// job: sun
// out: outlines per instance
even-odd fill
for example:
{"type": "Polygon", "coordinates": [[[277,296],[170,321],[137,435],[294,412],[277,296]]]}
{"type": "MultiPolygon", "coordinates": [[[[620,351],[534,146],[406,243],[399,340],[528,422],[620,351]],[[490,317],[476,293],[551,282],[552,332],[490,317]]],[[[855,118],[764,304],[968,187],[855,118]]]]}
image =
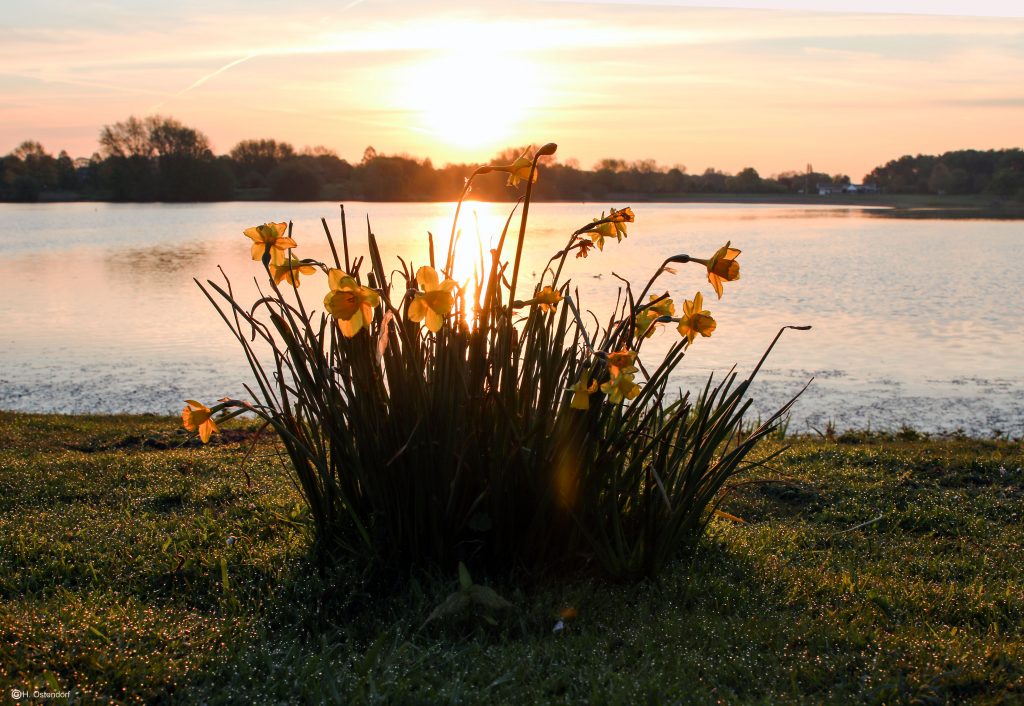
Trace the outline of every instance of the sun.
{"type": "Polygon", "coordinates": [[[450,52],[407,67],[402,73],[396,102],[410,114],[411,126],[436,141],[461,150],[501,149],[511,142],[517,130],[539,105],[541,100],[540,71],[534,62],[526,58],[493,50],[450,52]]]}

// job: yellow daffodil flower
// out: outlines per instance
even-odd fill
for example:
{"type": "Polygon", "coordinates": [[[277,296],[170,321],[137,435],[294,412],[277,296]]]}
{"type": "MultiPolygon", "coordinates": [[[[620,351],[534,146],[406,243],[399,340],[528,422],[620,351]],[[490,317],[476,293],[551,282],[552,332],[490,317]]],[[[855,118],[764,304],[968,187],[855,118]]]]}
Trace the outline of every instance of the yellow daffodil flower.
{"type": "Polygon", "coordinates": [[[300,259],[288,258],[279,263],[274,263],[270,265],[270,271],[275,283],[279,285],[285,280],[297,287],[300,283],[299,274],[310,275],[316,273],[316,268],[311,265],[302,263],[300,259]]]}
{"type": "Polygon", "coordinates": [[[610,210],[609,217],[610,222],[613,223],[620,240],[625,237],[627,232],[626,227],[626,223],[632,223],[635,219],[635,215],[629,206],[619,210],[613,208],[610,210]]]}
{"type": "Polygon", "coordinates": [[[637,338],[647,338],[652,337],[656,329],[655,323],[660,315],[648,308],[643,310],[636,315],[634,335],[637,338]]]}
{"type": "Polygon", "coordinates": [[[266,254],[270,253],[270,261],[276,264],[282,261],[288,249],[296,247],[296,243],[292,238],[285,236],[287,229],[287,223],[267,223],[262,225],[248,228],[243,231],[245,235],[254,241],[251,251],[253,261],[261,261],[266,254]]]}
{"type": "MultiPolygon", "coordinates": [[[[674,316],[675,312],[675,308],[672,299],[667,296],[654,304],[650,304],[637,315],[635,320],[636,328],[634,334],[636,338],[645,337],[649,337],[653,335],[656,329],[655,323],[658,318],[662,316],[674,316]]],[[[650,295],[650,302],[654,302],[659,299],[657,295],[650,295]]]]}
{"type": "Polygon", "coordinates": [[[678,327],[679,333],[688,340],[688,345],[692,345],[698,333],[704,337],[710,337],[717,325],[715,320],[710,316],[710,312],[703,309],[703,298],[701,293],[697,292],[692,301],[685,299],[683,305],[684,313],[680,320],[678,327]]]}
{"type": "MultiPolygon", "coordinates": [[[[525,152],[511,164],[505,165],[490,165],[486,171],[498,171],[510,174],[507,181],[507,186],[518,186],[519,183],[530,178],[533,161],[528,155],[529,151],[525,152]]],[[[534,169],[532,176],[532,183],[536,182],[538,178],[539,169],[534,169]]]]}
{"type": "Polygon", "coordinates": [[[616,404],[620,404],[626,399],[632,400],[638,396],[640,392],[640,387],[635,383],[633,374],[623,371],[610,379],[600,387],[601,391],[607,395],[609,402],[616,404]]]}
{"type": "Polygon", "coordinates": [[[516,302],[516,306],[523,306],[537,304],[543,312],[552,311],[557,310],[557,305],[563,298],[560,292],[556,291],[550,286],[544,286],[538,294],[533,298],[521,303],[516,302]]]}
{"type": "Polygon", "coordinates": [[[452,279],[447,279],[439,283],[439,276],[435,269],[425,265],[417,271],[416,279],[423,291],[416,294],[408,309],[409,319],[415,322],[425,321],[426,327],[432,332],[437,332],[443,324],[443,317],[449,314],[454,306],[455,300],[452,291],[458,284],[452,279]]]}
{"type": "MultiPolygon", "coordinates": [[[[619,240],[621,240],[613,223],[609,222],[603,222],[592,229],[589,234],[593,242],[602,252],[605,238],[615,237],[619,240]]],[[[595,219],[596,222],[602,219],[595,219]]]]}
{"type": "Polygon", "coordinates": [[[200,438],[203,443],[207,443],[213,433],[220,433],[212,417],[213,413],[209,408],[199,402],[192,400],[186,400],[187,406],[182,409],[182,419],[184,428],[191,432],[198,430],[200,438]]]}
{"type": "MultiPolygon", "coordinates": [[[[527,156],[529,152],[524,152],[514,163],[505,167],[501,167],[495,168],[501,171],[507,171],[509,175],[507,183],[508,186],[517,186],[522,181],[530,179],[533,160],[527,156]]],[[[532,182],[535,183],[538,178],[538,170],[534,169],[532,176],[532,182]]]]}
{"type": "Polygon", "coordinates": [[[580,380],[573,386],[567,389],[574,393],[570,405],[573,409],[585,410],[589,409],[590,404],[589,399],[590,395],[594,394],[598,389],[597,381],[590,381],[590,370],[585,370],[582,374],[580,380]]]}
{"type": "Polygon", "coordinates": [[[603,252],[604,239],[614,237],[619,243],[627,234],[626,224],[634,221],[634,215],[630,207],[619,210],[612,208],[607,218],[602,211],[601,217],[592,221],[598,225],[588,232],[595,245],[603,252]]]}
{"type": "Polygon", "coordinates": [[[692,258],[692,261],[705,265],[708,272],[708,280],[712,285],[720,300],[723,293],[722,281],[734,281],[740,279],[740,266],[735,258],[741,254],[740,250],[730,247],[730,242],[728,242],[721,248],[708,260],[692,258]]]}
{"type": "Polygon", "coordinates": [[[368,327],[372,321],[373,309],[381,302],[378,293],[368,287],[360,286],[356,280],[341,270],[331,268],[328,273],[331,291],[324,297],[324,305],[328,312],[335,318],[344,337],[354,337],[364,326],[368,327]]]}
{"type": "Polygon", "coordinates": [[[656,295],[650,295],[649,310],[656,312],[661,316],[674,316],[675,310],[673,300],[667,296],[669,292],[665,292],[665,297],[661,299],[656,295]]]}
{"type": "Polygon", "coordinates": [[[611,376],[614,377],[624,372],[629,373],[636,372],[636,368],[632,366],[635,361],[637,353],[634,351],[629,351],[625,346],[620,350],[608,355],[607,363],[611,376]]]}

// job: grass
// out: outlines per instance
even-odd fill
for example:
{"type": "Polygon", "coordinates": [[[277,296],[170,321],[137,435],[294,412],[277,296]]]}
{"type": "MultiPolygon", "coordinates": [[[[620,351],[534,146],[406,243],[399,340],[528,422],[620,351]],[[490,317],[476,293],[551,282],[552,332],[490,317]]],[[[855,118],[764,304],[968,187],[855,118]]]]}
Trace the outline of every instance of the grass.
{"type": "MultiPolygon", "coordinates": [[[[722,508],[747,523],[717,520],[693,564],[673,564],[657,581],[621,585],[585,578],[537,584],[526,577],[500,584],[475,576],[514,604],[516,609],[425,620],[458,585],[458,574],[419,574],[407,585],[348,566],[324,576],[309,567],[309,524],[271,440],[262,440],[244,468],[246,430],[208,448],[182,447],[175,420],[157,417],[69,417],[0,413],[0,665],[3,690],[73,690],[74,702],[159,703],[387,702],[392,703],[816,703],[1019,703],[1024,701],[1024,466],[1019,442],[927,438],[917,435],[845,434],[834,440],[802,438],[756,477],[779,482],[742,485],[722,508]],[[560,609],[579,611],[559,634],[552,633],[560,609]]],[[[771,453],[773,441],[755,453],[771,453]]]]}

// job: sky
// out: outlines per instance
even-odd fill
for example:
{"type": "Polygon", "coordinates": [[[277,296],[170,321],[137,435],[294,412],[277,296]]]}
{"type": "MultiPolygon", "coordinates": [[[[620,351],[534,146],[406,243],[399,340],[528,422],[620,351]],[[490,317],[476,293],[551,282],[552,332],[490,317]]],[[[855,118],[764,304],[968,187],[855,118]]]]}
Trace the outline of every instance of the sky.
{"type": "Polygon", "coordinates": [[[904,154],[937,153],[952,149],[1021,147],[1024,133],[1024,4],[982,0],[870,0],[829,3],[800,0],[758,0],[621,2],[572,0],[454,3],[399,0],[311,0],[292,7],[277,1],[40,0],[17,4],[7,0],[0,19],[0,155],[27,139],[39,140],[47,150],[85,157],[96,151],[100,127],[134,115],[165,114],[203,131],[221,154],[245,138],[273,138],[301,146],[323,145],[354,161],[371,145],[380,153],[429,157],[436,163],[485,161],[505,147],[558,142],[560,157],[590,168],[599,158],[650,159],[696,173],[712,167],[732,173],[751,165],[765,176],[812,165],[819,171],[850,174],[856,181],[875,166],[904,154]]]}

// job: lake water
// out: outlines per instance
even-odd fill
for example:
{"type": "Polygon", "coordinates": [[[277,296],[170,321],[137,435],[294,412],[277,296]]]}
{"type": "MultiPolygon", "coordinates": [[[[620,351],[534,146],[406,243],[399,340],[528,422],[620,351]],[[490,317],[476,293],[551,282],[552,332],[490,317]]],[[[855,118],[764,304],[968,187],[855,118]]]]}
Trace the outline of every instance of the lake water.
{"type": "MultiPolygon", "coordinates": [[[[814,382],[793,410],[791,430],[821,429],[830,419],[840,428],[894,429],[906,424],[925,431],[1024,434],[1024,222],[887,219],[864,210],[760,205],[637,204],[629,238],[567,266],[584,305],[605,321],[619,286],[612,271],[633,281],[638,289],[665,256],[681,252],[706,258],[728,239],[741,250],[742,280],[727,284],[725,297],[717,302],[699,265],[687,265],[662,278],[654,291],[671,291],[678,305],[700,288],[720,327],[711,339],[698,339],[682,365],[677,382],[686,389],[701,385],[709,373],[735,365],[749,371],[781,324],[811,324],[812,332],[787,332],[767,363],[753,392],[760,411],[784,401],[813,376],[814,382]]],[[[301,256],[329,258],[319,218],[325,216],[336,235],[340,229],[336,203],[242,203],[202,205],[90,204],[0,205],[5,227],[0,235],[0,409],[55,412],[178,412],[186,397],[211,401],[226,395],[240,396],[252,376],[233,338],[191,279],[217,278],[220,264],[239,290],[252,293],[259,266],[250,260],[245,226],[292,219],[301,256]]],[[[443,252],[453,211],[452,204],[346,204],[353,251],[364,254],[367,215],[384,252],[427,262],[427,231],[433,231],[443,252]]],[[[606,204],[534,204],[524,258],[526,281],[564,243],[568,233],[597,216],[606,204]]],[[[468,277],[478,236],[486,249],[495,242],[507,212],[506,205],[468,204],[464,209],[461,272],[468,277]]],[[[667,327],[644,349],[648,364],[677,334],[667,327]]],[[[305,280],[301,291],[316,304],[327,287],[321,275],[305,280]]]]}

